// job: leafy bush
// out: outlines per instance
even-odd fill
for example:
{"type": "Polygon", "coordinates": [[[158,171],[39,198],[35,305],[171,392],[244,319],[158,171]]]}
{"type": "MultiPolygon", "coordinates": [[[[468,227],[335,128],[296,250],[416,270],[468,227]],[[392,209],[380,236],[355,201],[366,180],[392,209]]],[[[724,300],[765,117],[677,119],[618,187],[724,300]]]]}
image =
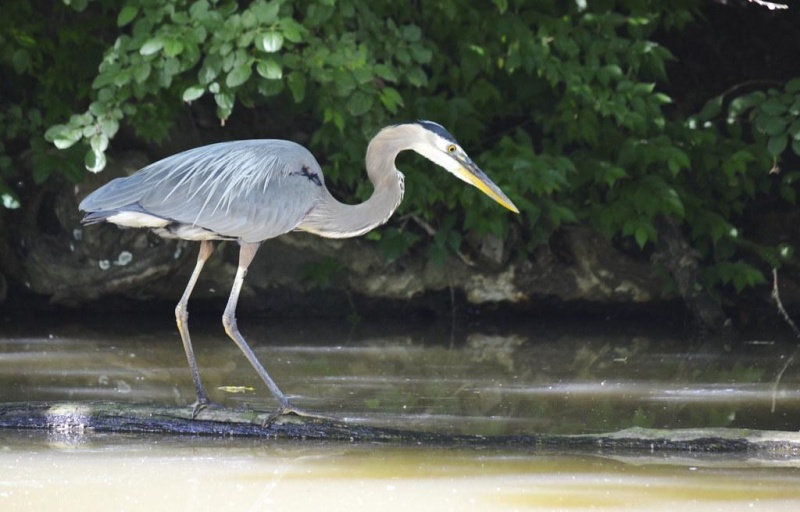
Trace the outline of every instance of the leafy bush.
{"type": "MultiPolygon", "coordinates": [[[[430,165],[410,166],[404,156],[398,164],[409,177],[401,213],[412,213],[438,231],[427,247],[434,260],[463,245],[461,231],[505,237],[514,222],[524,238],[519,250],[526,254],[566,223],[583,222],[646,251],[659,240],[659,218],[677,219],[704,258],[708,286],[731,283],[738,289],[764,282],[763,265],[777,266],[793,256],[793,247],[756,245],[740,226],[758,199],[778,199],[794,205],[797,172],[770,173],[787,150],[800,150],[800,81],[737,97],[718,97],[690,119],[677,116],[672,99],[661,91],[675,57],[653,37],[659,32],[679,31],[694,23],[702,3],[697,0],[671,2],[630,0],[586,2],[496,0],[480,3],[457,0],[418,3],[412,10],[403,2],[363,2],[355,0],[256,0],[241,3],[228,0],[63,0],[65,4],[99,19],[96,39],[77,40],[83,18],[66,14],[63,7],[52,8],[70,22],[53,26],[40,20],[0,41],[1,66],[14,69],[19,83],[40,76],[52,86],[41,90],[39,98],[2,111],[2,126],[24,126],[2,136],[5,141],[28,137],[36,155],[50,154],[36,136],[47,125],[46,138],[59,148],[84,153],[85,168],[98,173],[106,166],[106,152],[123,122],[146,140],[164,139],[181,109],[212,104],[222,125],[241,109],[257,109],[268,117],[287,112],[299,126],[314,126],[309,144],[322,161],[330,187],[363,198],[371,192],[361,169],[366,141],[382,125],[408,118],[432,118],[447,126],[523,211],[515,218],[452,179],[429,174],[430,165]],[[95,71],[63,69],[77,66],[66,48],[52,42],[65,39],[79,45],[73,55],[97,55],[95,71]],[[44,116],[34,105],[48,106],[44,116]]],[[[399,223],[375,235],[392,258],[418,246],[424,238],[399,223]]],[[[8,183],[14,180],[9,159],[0,157],[1,192],[15,201],[8,183]]],[[[13,1],[6,24],[12,25],[31,10],[25,2],[13,1]]],[[[35,180],[42,181],[49,171],[39,170],[35,180]]]]}
{"type": "Polygon", "coordinates": [[[89,84],[97,69],[97,63],[106,44],[102,39],[86,34],[101,34],[110,26],[102,12],[78,13],[58,2],[34,3],[22,0],[9,0],[3,3],[3,14],[0,18],[0,77],[2,92],[0,107],[0,197],[5,208],[17,208],[20,203],[20,190],[28,183],[41,184],[54,172],[60,172],[75,180],[80,179],[84,171],[78,160],[81,151],[57,152],[41,137],[46,128],[63,119],[76,110],[83,107],[90,92],[89,84]],[[22,167],[31,168],[32,174],[21,171],[22,167]]]}

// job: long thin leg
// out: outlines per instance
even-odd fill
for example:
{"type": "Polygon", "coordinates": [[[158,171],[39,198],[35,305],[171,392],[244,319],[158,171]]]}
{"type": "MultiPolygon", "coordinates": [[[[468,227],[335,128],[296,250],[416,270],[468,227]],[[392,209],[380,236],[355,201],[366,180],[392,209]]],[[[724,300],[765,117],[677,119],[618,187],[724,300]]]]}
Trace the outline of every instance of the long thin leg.
{"type": "Polygon", "coordinates": [[[176,320],[191,371],[196,393],[196,400],[193,406],[193,417],[195,417],[200,411],[211,403],[206,394],[202,384],[188,329],[188,301],[191,294],[205,263],[213,252],[214,246],[212,241],[205,240],[201,242],[196,265],[182,296],[175,309],[176,320]]]}
{"type": "Polygon", "coordinates": [[[229,337],[234,341],[280,404],[279,414],[294,412],[299,412],[290,402],[264,368],[240,333],[238,329],[235,313],[242,285],[248,269],[261,243],[249,243],[241,242],[238,268],[229,298],[222,319],[225,330],[229,337]]]}

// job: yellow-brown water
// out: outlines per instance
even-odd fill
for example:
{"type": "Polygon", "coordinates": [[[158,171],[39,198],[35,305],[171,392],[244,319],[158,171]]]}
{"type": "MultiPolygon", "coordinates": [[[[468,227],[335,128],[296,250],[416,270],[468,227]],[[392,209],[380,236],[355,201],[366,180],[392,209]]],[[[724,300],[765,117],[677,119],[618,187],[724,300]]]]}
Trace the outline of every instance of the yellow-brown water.
{"type": "Polygon", "coordinates": [[[643,464],[585,456],[538,455],[493,451],[402,448],[211,439],[167,439],[115,436],[95,438],[85,443],[33,434],[5,436],[0,454],[0,509],[11,511],[85,511],[89,510],[210,511],[290,510],[295,511],[449,511],[578,510],[796,510],[800,500],[800,488],[797,469],[763,468],[745,463],[704,465],[650,461],[643,464]]]}
{"type": "MultiPolygon", "coordinates": [[[[610,457],[512,450],[456,449],[187,437],[183,438],[0,430],[0,511],[166,510],[370,510],[387,511],[462,510],[797,510],[800,505],[800,468],[797,459],[756,459],[740,456],[610,457]]],[[[630,331],[601,334],[542,328],[452,336],[446,327],[360,326],[353,330],[340,323],[297,324],[252,320],[239,323],[272,376],[300,406],[364,423],[396,427],[483,434],[601,432],[637,425],[662,428],[718,426],[798,430],[798,370],[791,366],[776,380],[794,346],[773,340],[752,340],[720,355],[712,351],[689,351],[670,337],[630,331]]],[[[193,401],[191,382],[178,336],[168,322],[56,321],[6,324],[0,336],[0,401],[106,400],[184,405],[193,401]]],[[[247,364],[213,322],[195,319],[194,335],[202,373],[212,398],[229,406],[269,410],[274,404],[247,364]]]]}

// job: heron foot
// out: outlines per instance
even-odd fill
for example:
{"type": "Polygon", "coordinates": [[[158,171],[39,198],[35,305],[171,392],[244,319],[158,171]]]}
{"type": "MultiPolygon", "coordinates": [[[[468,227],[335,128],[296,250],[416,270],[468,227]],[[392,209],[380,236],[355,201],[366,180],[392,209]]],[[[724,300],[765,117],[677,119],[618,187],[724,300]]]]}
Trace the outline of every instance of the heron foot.
{"type": "Polygon", "coordinates": [[[198,396],[197,400],[191,405],[192,411],[191,419],[196,419],[200,412],[208,408],[224,408],[223,406],[217,403],[212,401],[204,396],[198,396]]]}

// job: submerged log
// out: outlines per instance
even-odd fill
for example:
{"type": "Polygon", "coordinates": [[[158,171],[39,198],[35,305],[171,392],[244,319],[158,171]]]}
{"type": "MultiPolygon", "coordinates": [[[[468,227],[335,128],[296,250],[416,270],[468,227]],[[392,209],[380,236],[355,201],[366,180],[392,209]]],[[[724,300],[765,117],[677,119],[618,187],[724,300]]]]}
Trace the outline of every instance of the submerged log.
{"type": "Polygon", "coordinates": [[[205,409],[193,420],[189,408],[102,402],[53,402],[49,403],[0,403],[0,429],[32,429],[84,436],[100,433],[132,433],[232,437],[257,437],[273,439],[331,441],[362,443],[406,444],[457,447],[505,448],[613,455],[660,454],[713,454],[772,460],[800,460],[800,433],[718,428],[669,430],[633,428],[611,433],[579,435],[556,435],[544,434],[493,436],[469,435],[373,427],[331,419],[284,415],[264,425],[269,414],[220,408],[205,409]]]}

